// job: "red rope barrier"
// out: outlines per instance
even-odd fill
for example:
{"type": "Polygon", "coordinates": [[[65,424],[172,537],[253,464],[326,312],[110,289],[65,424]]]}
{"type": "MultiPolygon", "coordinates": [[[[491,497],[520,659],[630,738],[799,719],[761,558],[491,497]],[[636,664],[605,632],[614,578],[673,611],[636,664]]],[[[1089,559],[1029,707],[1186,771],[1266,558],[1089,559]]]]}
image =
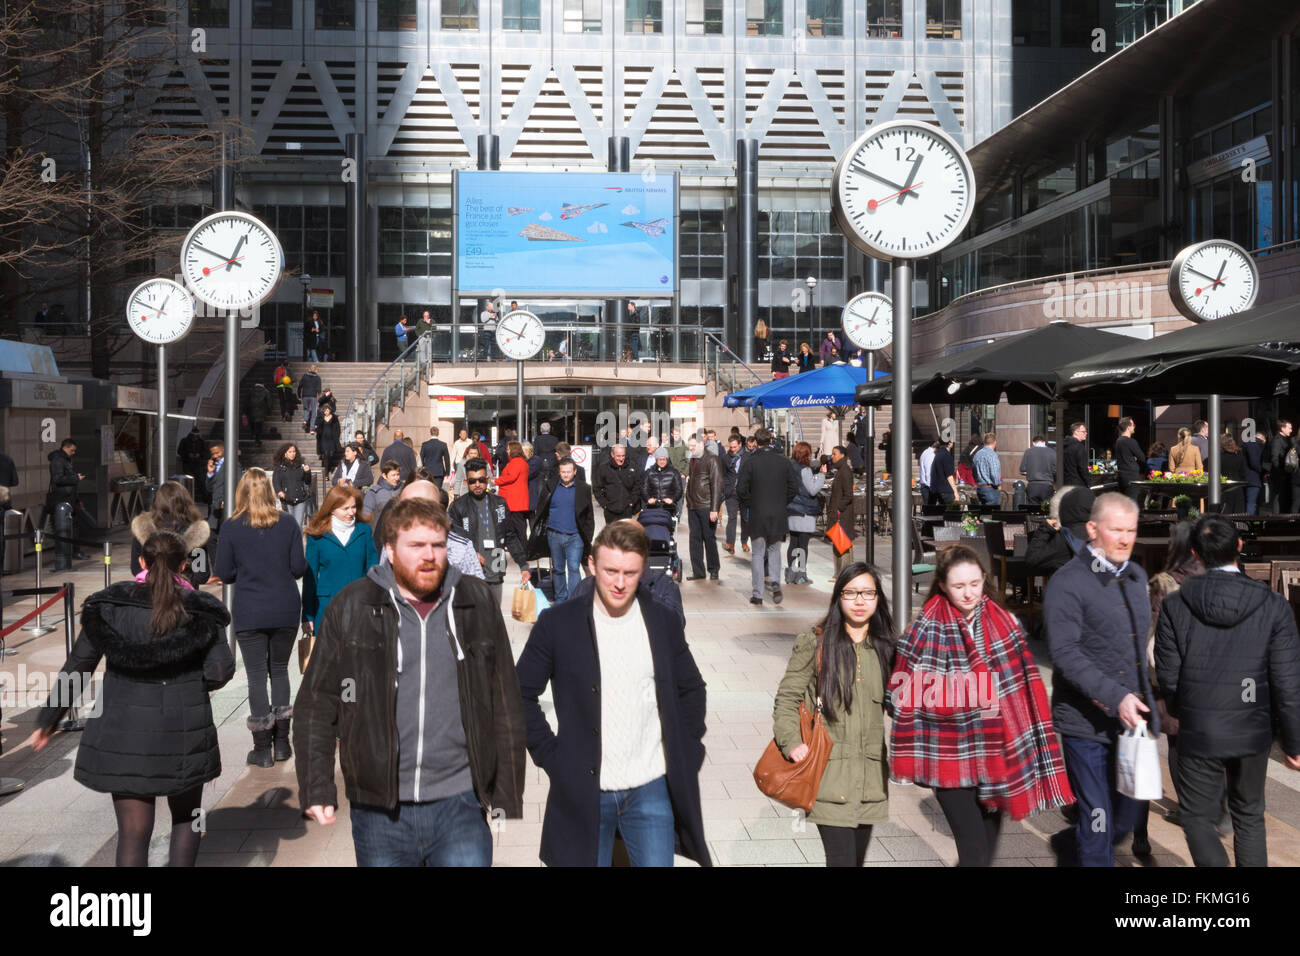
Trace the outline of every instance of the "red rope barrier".
{"type": "Polygon", "coordinates": [[[4,638],[64,598],[68,589],[64,586],[48,600],[45,604],[41,605],[21,619],[0,631],[0,639],[4,638]]]}

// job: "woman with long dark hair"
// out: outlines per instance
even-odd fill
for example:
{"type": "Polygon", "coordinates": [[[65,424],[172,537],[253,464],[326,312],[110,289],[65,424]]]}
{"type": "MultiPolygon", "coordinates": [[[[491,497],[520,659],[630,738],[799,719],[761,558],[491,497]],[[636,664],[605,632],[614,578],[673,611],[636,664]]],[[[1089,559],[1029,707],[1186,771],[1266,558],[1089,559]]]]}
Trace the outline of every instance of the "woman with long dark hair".
{"type": "Polygon", "coordinates": [[[73,777],[92,790],[111,794],[118,826],[117,866],[147,866],[157,798],[166,796],[172,819],[169,866],[194,866],[202,832],[193,826],[204,784],[221,774],[220,752],[208,693],[225,685],[234,674],[234,662],[223,632],[231,617],[219,600],[190,586],[183,573],[189,552],[184,539],[172,531],[156,531],[147,538],[141,550],[147,576],[144,582],[123,581],[91,595],[82,606],[82,631],[61,671],[56,690],[38,716],[31,742],[36,752],[44,748],[79,687],[88,688],[101,657],[108,659],[103,684],[79,743],[73,777]]]}
{"type": "Polygon", "coordinates": [[[301,601],[297,580],[307,572],[301,528],[291,516],[277,509],[269,475],[262,469],[254,467],[245,472],[237,487],[234,512],[221,528],[214,571],[223,582],[235,584],[232,612],[236,637],[247,674],[250,714],[246,724],[253,736],[254,748],[247,756],[247,763],[264,768],[273,767],[275,759],[287,760],[291,754],[289,741],[291,715],[288,663],[301,622],[301,601]]]}
{"type": "Polygon", "coordinates": [[[305,529],[307,537],[306,552],[307,571],[303,585],[303,618],[305,630],[314,631],[318,629],[330,599],[347,585],[363,576],[379,559],[371,528],[361,515],[362,492],[350,485],[335,485],[327,494],[324,501],[305,529]]]}
{"type": "Polygon", "coordinates": [[[273,488],[282,507],[291,514],[301,528],[305,523],[311,496],[312,473],[309,465],[302,460],[298,447],[293,443],[286,443],[277,450],[273,460],[273,488]]]}
{"type": "Polygon", "coordinates": [[[787,669],[776,693],[774,709],[774,739],[787,759],[797,762],[807,757],[808,748],[801,738],[798,709],[802,699],[812,712],[819,704],[833,749],[808,820],[817,825],[829,867],[863,866],[873,826],[888,821],[888,764],[885,746],[885,681],[893,666],[895,638],[888,603],[878,569],[861,561],[846,566],[836,578],[827,615],[814,628],[797,636],[787,669]]]}
{"type": "Polygon", "coordinates": [[[322,462],[322,474],[328,476],[332,474],[342,456],[341,437],[341,425],[331,406],[322,406],[317,432],[317,450],[322,462]]]}
{"type": "MultiPolygon", "coordinates": [[[[185,541],[188,556],[207,544],[211,533],[210,527],[201,514],[188,490],[177,481],[165,481],[157,488],[151,509],[138,515],[131,521],[132,547],[129,567],[131,575],[135,575],[145,570],[143,559],[143,545],[157,531],[170,531],[180,535],[185,541]]],[[[202,571],[196,572],[191,564],[187,566],[186,576],[190,584],[196,587],[206,582],[210,576],[205,559],[202,571]]]]}
{"type": "Polygon", "coordinates": [[[989,866],[993,862],[1004,813],[1013,820],[1075,802],[1052,723],[1048,698],[1019,622],[994,600],[986,572],[976,552],[961,544],[944,549],[937,558],[934,580],[922,610],[898,644],[897,659],[890,682],[894,712],[891,747],[893,780],[931,787],[953,833],[960,866],[989,866]]]}
{"type": "Polygon", "coordinates": [[[790,535],[787,553],[787,567],[784,573],[787,584],[811,584],[806,572],[810,539],[816,530],[817,516],[822,512],[822,503],[818,496],[825,486],[827,479],[825,466],[819,466],[815,473],[812,466],[812,447],[807,441],[796,442],[792,455],[793,464],[799,476],[796,496],[787,507],[788,523],[790,535]]]}

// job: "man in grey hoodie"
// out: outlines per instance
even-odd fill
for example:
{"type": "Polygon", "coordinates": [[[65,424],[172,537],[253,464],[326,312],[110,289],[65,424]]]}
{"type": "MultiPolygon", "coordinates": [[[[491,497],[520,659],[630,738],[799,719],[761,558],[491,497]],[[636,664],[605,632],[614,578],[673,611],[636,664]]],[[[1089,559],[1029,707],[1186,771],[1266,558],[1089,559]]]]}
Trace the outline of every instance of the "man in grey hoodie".
{"type": "Polygon", "coordinates": [[[335,822],[334,739],[341,749],[358,866],[490,866],[493,840],[487,821],[522,814],[524,741],[521,698],[504,621],[487,585],[448,566],[446,548],[448,524],[445,512],[433,502],[412,498],[394,503],[386,517],[390,533],[384,545],[389,564],[375,566],[332,599],[295,705],[300,799],[308,817],[325,826],[335,822]]]}

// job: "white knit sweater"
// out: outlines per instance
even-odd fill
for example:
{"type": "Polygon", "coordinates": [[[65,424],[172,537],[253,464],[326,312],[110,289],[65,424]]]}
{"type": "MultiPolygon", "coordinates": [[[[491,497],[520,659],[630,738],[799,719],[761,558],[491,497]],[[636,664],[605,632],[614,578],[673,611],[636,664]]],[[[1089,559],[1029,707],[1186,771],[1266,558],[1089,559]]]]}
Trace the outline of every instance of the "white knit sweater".
{"type": "Polygon", "coordinates": [[[594,602],[594,620],[600,669],[602,754],[599,787],[606,791],[630,789],[641,786],[664,775],[666,771],[653,663],[647,630],[636,600],[622,617],[610,618],[598,597],[594,602]]]}

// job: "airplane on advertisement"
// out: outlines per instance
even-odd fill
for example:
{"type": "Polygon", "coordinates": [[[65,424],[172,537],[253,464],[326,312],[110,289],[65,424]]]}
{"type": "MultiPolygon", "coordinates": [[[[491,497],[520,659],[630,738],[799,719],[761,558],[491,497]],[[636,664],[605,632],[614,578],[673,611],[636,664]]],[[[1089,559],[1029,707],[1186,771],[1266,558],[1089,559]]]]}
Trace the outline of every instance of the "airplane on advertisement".
{"type": "Polygon", "coordinates": [[[621,224],[641,231],[649,237],[656,238],[662,235],[670,224],[668,219],[661,218],[646,222],[628,221],[621,224]]]}
{"type": "Polygon", "coordinates": [[[512,207],[508,207],[508,215],[513,216],[533,211],[533,207],[512,207]]]}
{"type": "Polygon", "coordinates": [[[578,204],[562,203],[561,220],[574,218],[592,210],[609,204],[607,203],[599,202],[597,203],[578,204]]]}
{"type": "Polygon", "coordinates": [[[533,241],[572,241],[581,242],[586,240],[561,231],[534,223],[525,226],[519,235],[533,241]]]}

